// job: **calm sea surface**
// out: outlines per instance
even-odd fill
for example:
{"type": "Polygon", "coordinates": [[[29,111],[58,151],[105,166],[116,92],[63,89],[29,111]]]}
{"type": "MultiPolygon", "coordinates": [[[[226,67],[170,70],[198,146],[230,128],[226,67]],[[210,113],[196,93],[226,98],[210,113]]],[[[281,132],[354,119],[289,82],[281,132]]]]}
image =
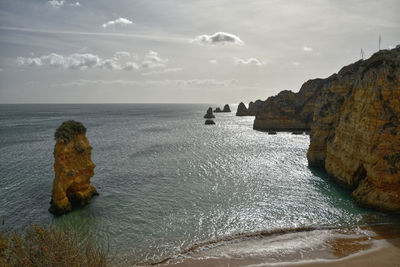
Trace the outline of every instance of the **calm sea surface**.
{"type": "Polygon", "coordinates": [[[381,214],[364,210],[354,205],[347,193],[325,179],[322,174],[308,168],[306,154],[310,136],[284,133],[272,135],[252,130],[253,117],[235,117],[236,106],[231,107],[234,112],[216,114],[216,126],[205,126],[203,116],[208,105],[153,105],[127,104],[123,105],[0,105],[0,220],[4,219],[7,226],[16,228],[29,223],[71,223],[75,228],[91,232],[110,245],[111,250],[130,263],[154,261],[173,255],[197,242],[216,239],[238,233],[305,226],[355,226],[377,220],[386,220],[381,214]],[[91,204],[64,216],[54,218],[48,211],[53,178],[53,154],[55,129],[64,121],[71,119],[80,121],[88,128],[87,136],[93,147],[92,155],[96,168],[92,182],[100,194],[91,204]]]}

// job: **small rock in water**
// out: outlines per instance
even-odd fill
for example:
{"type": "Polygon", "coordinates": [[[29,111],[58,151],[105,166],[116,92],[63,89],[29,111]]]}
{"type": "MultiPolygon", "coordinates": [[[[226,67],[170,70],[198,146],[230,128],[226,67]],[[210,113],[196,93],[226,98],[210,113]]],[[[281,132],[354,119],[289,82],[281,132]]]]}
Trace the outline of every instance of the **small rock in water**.
{"type": "Polygon", "coordinates": [[[215,115],[214,117],[212,109],[213,108],[209,107],[205,115],[204,116],[205,119],[208,119],[215,118],[215,115]]]}
{"type": "Polygon", "coordinates": [[[228,104],[227,103],[224,107],[222,112],[231,112],[231,110],[228,104]]]}
{"type": "Polygon", "coordinates": [[[215,125],[215,122],[213,120],[209,119],[208,118],[205,122],[205,125],[215,125]]]}
{"type": "Polygon", "coordinates": [[[213,111],[217,113],[219,113],[223,111],[218,107],[213,111]]]}
{"type": "Polygon", "coordinates": [[[295,131],[291,133],[294,135],[302,135],[303,133],[303,131],[295,131]]]}

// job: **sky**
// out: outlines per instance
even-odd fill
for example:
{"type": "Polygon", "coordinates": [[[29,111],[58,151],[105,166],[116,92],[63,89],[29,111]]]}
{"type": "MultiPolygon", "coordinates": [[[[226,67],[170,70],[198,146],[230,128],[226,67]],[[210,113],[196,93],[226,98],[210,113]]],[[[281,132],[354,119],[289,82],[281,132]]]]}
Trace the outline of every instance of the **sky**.
{"type": "Polygon", "coordinates": [[[268,98],[282,90],[298,91],[303,83],[310,79],[328,77],[344,66],[360,59],[361,48],[368,58],[379,49],[379,36],[381,36],[381,49],[390,49],[400,44],[400,0],[394,0],[228,0],[114,0],[0,0],[0,103],[236,103],[268,98]]]}

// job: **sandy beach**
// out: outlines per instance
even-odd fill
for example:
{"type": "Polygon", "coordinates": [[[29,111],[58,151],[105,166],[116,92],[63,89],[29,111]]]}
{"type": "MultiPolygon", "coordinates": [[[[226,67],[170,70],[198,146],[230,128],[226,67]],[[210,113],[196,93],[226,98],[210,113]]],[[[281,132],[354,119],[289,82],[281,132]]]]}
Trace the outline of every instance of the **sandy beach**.
{"type": "Polygon", "coordinates": [[[276,236],[271,236],[226,243],[193,251],[162,264],[159,266],[199,266],[250,266],[254,267],[263,266],[374,266],[400,266],[400,225],[394,225],[367,226],[355,229],[343,229],[319,230],[284,234],[276,236]]]}

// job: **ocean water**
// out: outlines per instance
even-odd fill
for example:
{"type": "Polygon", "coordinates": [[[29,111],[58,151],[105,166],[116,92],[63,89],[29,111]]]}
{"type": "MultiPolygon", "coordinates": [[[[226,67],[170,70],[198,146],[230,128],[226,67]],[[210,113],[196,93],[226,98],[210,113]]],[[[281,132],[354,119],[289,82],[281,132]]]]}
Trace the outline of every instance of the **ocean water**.
{"type": "Polygon", "coordinates": [[[115,105],[0,105],[0,219],[4,219],[7,226],[17,228],[29,223],[71,223],[74,227],[93,233],[110,247],[111,251],[122,261],[131,264],[157,261],[174,255],[196,243],[242,233],[249,233],[257,231],[303,227],[320,227],[324,226],[351,227],[385,219],[384,215],[359,208],[351,200],[348,193],[327,180],[323,173],[311,169],[307,166],[306,153],[309,143],[309,136],[284,133],[270,135],[252,129],[253,117],[235,117],[236,106],[232,106],[233,113],[216,113],[215,126],[205,126],[203,116],[208,105],[187,104],[183,105],[137,104],[115,105]],[[100,194],[87,206],[60,217],[54,217],[48,212],[53,176],[54,130],[64,121],[70,119],[81,121],[87,128],[87,136],[93,147],[92,158],[97,167],[92,182],[100,194]]]}

